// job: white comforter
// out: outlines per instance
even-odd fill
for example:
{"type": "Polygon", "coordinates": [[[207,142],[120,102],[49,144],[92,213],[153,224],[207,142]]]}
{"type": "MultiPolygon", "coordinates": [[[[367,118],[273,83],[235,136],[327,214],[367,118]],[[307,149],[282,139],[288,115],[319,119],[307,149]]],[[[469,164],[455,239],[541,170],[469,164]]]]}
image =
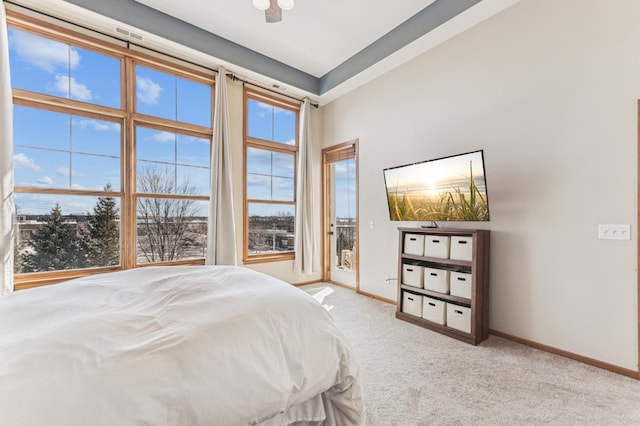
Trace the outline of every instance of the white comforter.
{"type": "Polygon", "coordinates": [[[83,278],[52,286],[16,292],[0,299],[0,425],[31,426],[217,425],[280,424],[302,421],[328,425],[356,425],[365,423],[359,372],[348,343],[336,327],[329,314],[311,297],[302,291],[274,278],[240,267],[187,266],[183,267],[150,267],[83,278]]]}

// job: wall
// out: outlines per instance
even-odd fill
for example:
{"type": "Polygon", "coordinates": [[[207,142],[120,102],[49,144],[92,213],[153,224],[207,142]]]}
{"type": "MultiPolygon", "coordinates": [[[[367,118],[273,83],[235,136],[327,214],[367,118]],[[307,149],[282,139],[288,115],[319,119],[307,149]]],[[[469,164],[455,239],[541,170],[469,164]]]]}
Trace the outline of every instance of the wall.
{"type": "Polygon", "coordinates": [[[484,148],[491,221],[483,224],[464,223],[456,226],[491,229],[490,328],[627,369],[638,370],[636,235],[629,241],[597,240],[598,223],[630,224],[635,234],[637,211],[637,101],[640,96],[640,2],[633,0],[525,0],[427,53],[324,107],[324,147],[359,137],[360,143],[360,290],[385,298],[396,299],[396,282],[385,283],[385,276],[397,277],[397,226],[416,223],[391,223],[388,218],[382,170],[387,167],[484,148]]]}
{"type": "MultiPolygon", "coordinates": [[[[234,208],[237,237],[236,243],[238,263],[242,265],[243,251],[243,202],[243,157],[244,153],[243,138],[243,119],[244,103],[242,83],[227,81],[228,103],[229,107],[232,167],[234,195],[234,208]]],[[[290,283],[303,283],[321,280],[322,274],[320,270],[310,275],[298,275],[293,273],[293,261],[280,261],[246,265],[249,267],[276,277],[290,283]]],[[[320,158],[320,144],[322,140],[321,133],[322,128],[320,120],[322,116],[322,112],[311,107],[311,126],[313,148],[316,158],[320,158]]],[[[315,195],[316,205],[316,216],[320,218],[320,188],[315,195]]],[[[320,166],[314,169],[318,189],[320,186],[320,166]]],[[[316,228],[319,236],[320,228],[319,219],[316,228]]]]}

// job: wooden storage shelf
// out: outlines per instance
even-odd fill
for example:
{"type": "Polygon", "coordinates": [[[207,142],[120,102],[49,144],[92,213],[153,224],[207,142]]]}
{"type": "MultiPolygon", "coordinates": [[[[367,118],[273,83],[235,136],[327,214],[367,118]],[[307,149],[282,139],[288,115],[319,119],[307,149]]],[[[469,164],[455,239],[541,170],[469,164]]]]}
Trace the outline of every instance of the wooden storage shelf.
{"type": "MultiPolygon", "coordinates": [[[[489,266],[490,230],[430,228],[399,228],[398,281],[398,293],[396,317],[401,319],[471,344],[476,345],[488,337],[489,321],[489,266]],[[452,272],[463,272],[471,279],[470,298],[440,292],[403,283],[403,269],[404,265],[431,268],[452,272]],[[405,243],[407,236],[411,237],[411,252],[416,251],[416,236],[418,242],[429,237],[447,237],[438,239],[450,242],[452,237],[461,237],[467,243],[472,243],[468,256],[461,256],[464,260],[426,256],[413,253],[405,253],[405,243]],[[436,323],[442,318],[437,318],[432,321],[422,316],[432,319],[432,315],[417,315],[416,308],[416,297],[420,302],[421,307],[423,301],[431,301],[429,309],[433,309],[434,304],[445,307],[445,317],[444,324],[436,323]],[[409,298],[407,310],[415,314],[405,312],[403,298],[405,292],[409,298]],[[460,320],[464,318],[469,320],[460,327],[460,320]],[[451,309],[452,319],[447,318],[447,312],[451,309]]],[[[461,244],[456,238],[456,244],[461,244]]]]}

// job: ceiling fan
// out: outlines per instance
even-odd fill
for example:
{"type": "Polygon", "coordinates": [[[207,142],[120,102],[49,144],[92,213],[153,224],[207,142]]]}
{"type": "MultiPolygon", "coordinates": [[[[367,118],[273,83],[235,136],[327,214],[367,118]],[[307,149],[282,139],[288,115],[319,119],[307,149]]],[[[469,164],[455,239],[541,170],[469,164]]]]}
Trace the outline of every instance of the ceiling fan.
{"type": "Polygon", "coordinates": [[[257,9],[265,11],[265,19],[267,23],[271,23],[280,22],[282,19],[282,10],[291,10],[295,4],[294,0],[253,0],[253,4],[257,9]]]}

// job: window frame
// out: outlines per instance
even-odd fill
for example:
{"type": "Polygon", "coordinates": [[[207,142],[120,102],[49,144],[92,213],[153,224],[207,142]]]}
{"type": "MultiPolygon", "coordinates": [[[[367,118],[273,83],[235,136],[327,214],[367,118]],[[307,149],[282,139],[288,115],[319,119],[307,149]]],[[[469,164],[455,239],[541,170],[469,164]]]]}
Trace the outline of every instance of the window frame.
{"type": "Polygon", "coordinates": [[[249,204],[256,204],[284,205],[293,206],[295,212],[297,189],[297,176],[299,141],[299,119],[301,107],[300,103],[254,88],[245,87],[243,99],[244,110],[243,127],[244,136],[243,159],[243,250],[243,264],[251,264],[291,260],[295,259],[295,250],[279,253],[249,254],[249,204]],[[254,148],[268,151],[293,155],[294,159],[293,182],[293,194],[292,201],[257,199],[249,199],[247,188],[247,152],[249,148],[254,148]],[[249,110],[248,106],[249,100],[257,101],[290,111],[295,113],[295,144],[291,145],[279,142],[270,141],[255,137],[249,137],[249,110]]]}
{"type": "Polygon", "coordinates": [[[165,265],[204,264],[204,258],[142,264],[138,264],[136,259],[137,249],[137,198],[142,197],[184,199],[193,199],[199,201],[209,201],[209,195],[145,194],[136,192],[136,150],[135,129],[139,126],[208,139],[212,155],[213,124],[209,127],[137,113],[135,109],[136,99],[135,66],[139,65],[209,86],[211,90],[211,112],[213,117],[215,83],[213,72],[182,64],[179,59],[171,60],[158,54],[150,54],[127,48],[125,42],[118,44],[118,40],[103,38],[89,30],[68,28],[7,9],[7,25],[11,28],[118,59],[120,63],[120,108],[114,108],[27,90],[12,88],[13,105],[22,106],[118,123],[120,127],[120,191],[105,191],[19,186],[14,187],[15,193],[38,193],[62,195],[107,196],[119,199],[120,207],[120,265],[82,269],[14,274],[14,286],[16,290],[56,283],[78,277],[139,267],[165,265]]]}

